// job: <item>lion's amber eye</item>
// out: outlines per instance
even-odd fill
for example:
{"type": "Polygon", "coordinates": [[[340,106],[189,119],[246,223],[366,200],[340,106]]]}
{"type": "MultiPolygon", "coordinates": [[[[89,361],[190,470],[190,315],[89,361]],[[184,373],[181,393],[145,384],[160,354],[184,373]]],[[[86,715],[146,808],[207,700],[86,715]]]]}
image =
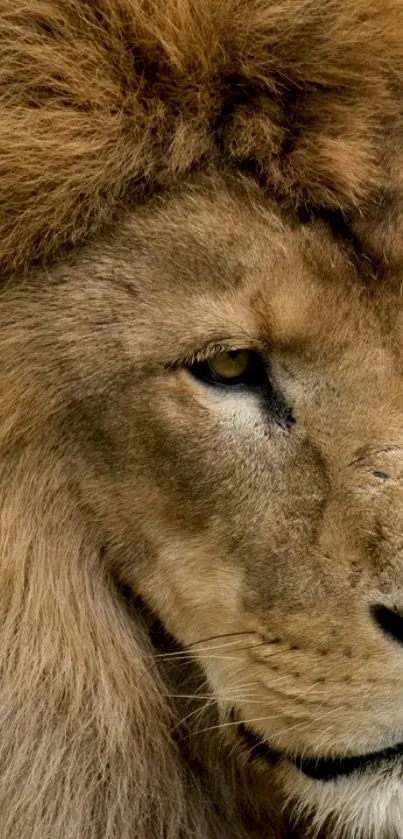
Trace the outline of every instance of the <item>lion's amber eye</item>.
{"type": "Polygon", "coordinates": [[[244,375],[248,368],[250,361],[250,357],[251,353],[246,350],[230,351],[220,352],[207,361],[207,365],[212,374],[217,377],[225,380],[238,379],[244,375]]]}
{"type": "Polygon", "coordinates": [[[267,371],[264,363],[257,353],[250,350],[241,349],[239,350],[229,350],[218,352],[205,361],[193,363],[189,369],[195,377],[213,385],[229,387],[236,385],[240,386],[255,387],[267,384],[267,371]]]}
{"type": "Polygon", "coordinates": [[[238,350],[224,350],[213,353],[209,358],[186,365],[188,370],[194,377],[210,386],[227,390],[231,388],[241,392],[250,391],[260,398],[261,404],[272,418],[283,428],[290,428],[294,421],[291,409],[287,404],[281,392],[273,381],[268,363],[255,351],[244,349],[238,350]]]}

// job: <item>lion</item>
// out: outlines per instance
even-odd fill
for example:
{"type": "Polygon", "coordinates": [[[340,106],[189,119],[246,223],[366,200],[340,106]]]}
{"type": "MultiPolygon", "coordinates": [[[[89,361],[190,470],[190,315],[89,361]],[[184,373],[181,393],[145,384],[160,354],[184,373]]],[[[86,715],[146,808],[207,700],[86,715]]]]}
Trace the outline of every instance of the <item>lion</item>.
{"type": "Polygon", "coordinates": [[[403,839],[403,487],[403,326],[402,295],[403,5],[401,0],[0,0],[0,392],[0,839],[403,839]]]}

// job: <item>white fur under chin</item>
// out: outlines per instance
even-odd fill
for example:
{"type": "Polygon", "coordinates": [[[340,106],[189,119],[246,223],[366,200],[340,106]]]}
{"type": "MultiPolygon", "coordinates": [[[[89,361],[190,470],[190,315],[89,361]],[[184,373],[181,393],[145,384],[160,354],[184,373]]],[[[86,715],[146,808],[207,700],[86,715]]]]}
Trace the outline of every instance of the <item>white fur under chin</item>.
{"type": "Polygon", "coordinates": [[[296,770],[292,780],[288,779],[287,788],[296,816],[309,815],[309,820],[317,834],[326,823],[328,831],[331,823],[331,839],[403,839],[403,768],[400,764],[374,772],[368,772],[325,782],[308,779],[296,770]],[[295,796],[296,792],[298,797],[297,802],[295,796]]]}

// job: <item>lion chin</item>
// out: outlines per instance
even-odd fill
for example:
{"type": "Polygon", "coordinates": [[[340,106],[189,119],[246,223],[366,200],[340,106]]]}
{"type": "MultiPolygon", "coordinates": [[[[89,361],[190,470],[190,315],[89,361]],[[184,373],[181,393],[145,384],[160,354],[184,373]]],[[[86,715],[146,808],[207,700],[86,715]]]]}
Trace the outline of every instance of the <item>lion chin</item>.
{"type": "Polygon", "coordinates": [[[279,767],[284,791],[288,792],[288,806],[297,822],[306,821],[310,826],[310,836],[330,835],[334,837],[400,837],[403,831],[403,745],[401,744],[378,753],[335,758],[310,758],[293,755],[285,755],[275,751],[255,733],[240,723],[239,732],[253,760],[279,767]]]}
{"type": "Polygon", "coordinates": [[[377,837],[398,839],[403,833],[403,820],[402,763],[387,768],[379,767],[378,771],[362,773],[353,778],[342,778],[325,783],[301,784],[299,778],[294,785],[291,779],[288,787],[290,791],[290,803],[294,802],[296,819],[304,816],[312,826],[312,836],[322,835],[323,826],[333,837],[377,837]]]}
{"type": "Polygon", "coordinates": [[[403,1],[391,0],[0,0],[0,839],[403,839],[403,1]]]}

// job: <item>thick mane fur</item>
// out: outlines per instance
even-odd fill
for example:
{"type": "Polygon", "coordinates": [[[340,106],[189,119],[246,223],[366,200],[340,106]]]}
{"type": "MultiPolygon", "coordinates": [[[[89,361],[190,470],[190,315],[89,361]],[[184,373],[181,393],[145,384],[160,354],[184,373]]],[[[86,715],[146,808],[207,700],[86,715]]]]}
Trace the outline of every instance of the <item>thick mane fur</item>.
{"type": "Polygon", "coordinates": [[[356,206],[382,187],[382,168],[378,165],[385,132],[402,104],[396,81],[403,63],[403,6],[399,0],[219,0],[33,0],[28,4],[13,0],[0,0],[0,195],[0,269],[3,274],[20,270],[95,232],[124,200],[138,200],[141,193],[176,179],[191,169],[221,158],[220,166],[245,166],[280,197],[297,206],[305,204],[345,211],[356,206]]]}

